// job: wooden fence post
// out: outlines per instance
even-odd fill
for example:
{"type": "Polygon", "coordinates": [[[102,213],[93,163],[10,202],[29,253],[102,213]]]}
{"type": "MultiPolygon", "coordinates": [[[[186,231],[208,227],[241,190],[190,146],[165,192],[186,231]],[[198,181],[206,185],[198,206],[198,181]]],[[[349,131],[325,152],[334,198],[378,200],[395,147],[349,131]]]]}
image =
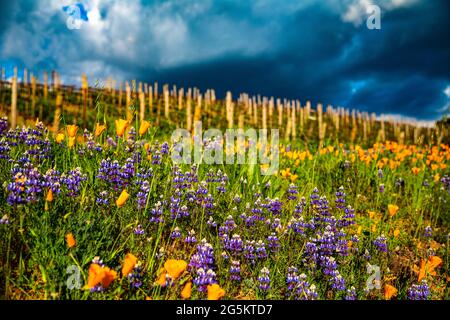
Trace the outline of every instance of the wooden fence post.
{"type": "Polygon", "coordinates": [[[17,125],[17,67],[14,67],[14,74],[12,79],[11,92],[12,96],[11,97],[11,120],[10,118],[12,128],[15,129],[17,125]]]}

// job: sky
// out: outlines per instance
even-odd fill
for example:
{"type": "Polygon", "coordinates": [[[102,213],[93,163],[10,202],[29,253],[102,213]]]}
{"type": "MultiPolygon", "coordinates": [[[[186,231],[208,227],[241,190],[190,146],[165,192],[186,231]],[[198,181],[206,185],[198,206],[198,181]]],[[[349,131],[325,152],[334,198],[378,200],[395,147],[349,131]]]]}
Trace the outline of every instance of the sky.
{"type": "Polygon", "coordinates": [[[220,98],[229,90],[236,96],[242,92],[277,98],[299,99],[303,106],[308,99],[314,106],[318,103],[426,121],[440,119],[450,108],[450,0],[436,0],[221,0],[116,1],[106,0],[67,1],[62,0],[19,0],[0,3],[0,65],[5,68],[7,77],[11,75],[14,66],[30,70],[42,78],[42,70],[57,70],[64,83],[80,85],[82,72],[86,73],[91,83],[111,77],[117,81],[136,80],[151,83],[155,81],[204,90],[212,87],[220,98]],[[373,4],[380,8],[380,29],[369,29],[366,23],[371,14],[366,11],[373,4]],[[82,8],[77,30],[70,26],[68,8],[76,4],[82,8]]]}

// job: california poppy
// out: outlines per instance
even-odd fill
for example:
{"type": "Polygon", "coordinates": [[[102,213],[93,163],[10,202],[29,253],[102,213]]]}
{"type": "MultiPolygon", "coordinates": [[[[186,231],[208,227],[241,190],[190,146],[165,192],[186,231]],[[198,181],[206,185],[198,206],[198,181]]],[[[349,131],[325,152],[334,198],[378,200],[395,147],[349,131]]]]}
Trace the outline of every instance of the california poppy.
{"type": "Polygon", "coordinates": [[[390,300],[393,297],[397,295],[398,291],[396,288],[388,284],[385,285],[384,296],[386,300],[390,300]]]}
{"type": "Polygon", "coordinates": [[[428,261],[423,260],[421,261],[418,279],[419,282],[426,277],[427,274],[433,275],[437,275],[434,269],[439,266],[442,262],[442,259],[436,256],[432,256],[430,257],[429,257],[428,261]]]}
{"type": "Polygon", "coordinates": [[[121,207],[125,204],[129,197],[129,195],[126,190],[123,190],[120,195],[116,201],[116,203],[117,207],[121,207]]]}
{"type": "Polygon", "coordinates": [[[100,284],[101,284],[103,288],[107,288],[111,283],[117,276],[117,272],[107,267],[102,267],[96,263],[92,263],[89,268],[88,277],[88,284],[87,282],[86,288],[91,289],[100,284]]]}
{"type": "Polygon", "coordinates": [[[95,263],[92,263],[89,268],[88,275],[88,281],[86,286],[89,290],[93,288],[97,285],[101,283],[101,282],[105,276],[105,270],[99,265],[95,263]]]}
{"type": "Polygon", "coordinates": [[[117,277],[117,272],[114,270],[109,269],[111,268],[105,267],[104,268],[104,272],[105,270],[104,277],[101,282],[102,287],[105,288],[109,287],[109,286],[113,280],[115,280],[117,277]]]}
{"type": "Polygon", "coordinates": [[[162,267],[161,271],[162,270],[158,279],[158,280],[155,282],[159,285],[164,287],[166,284],[166,277],[167,273],[162,267]]]}
{"type": "Polygon", "coordinates": [[[150,126],[150,123],[147,121],[143,120],[140,126],[139,131],[139,135],[144,135],[146,133],[150,126]]]}
{"type": "Polygon", "coordinates": [[[115,120],[116,132],[117,135],[121,137],[124,135],[125,131],[128,126],[128,121],[123,119],[118,119],[120,120],[115,120]]]}
{"type": "Polygon", "coordinates": [[[398,212],[399,208],[397,205],[395,205],[389,204],[388,207],[388,211],[390,216],[392,217],[398,212]]]}
{"type": "Polygon", "coordinates": [[[76,136],[78,128],[78,126],[74,125],[67,125],[66,129],[68,134],[68,136],[72,138],[76,136]]]}
{"type": "Polygon", "coordinates": [[[76,241],[72,233],[68,233],[66,236],[66,240],[67,246],[68,248],[72,248],[72,247],[76,246],[76,241]]]}
{"type": "Polygon", "coordinates": [[[132,271],[136,264],[137,263],[137,259],[133,254],[129,253],[128,253],[125,258],[122,269],[122,275],[125,276],[126,276],[132,271]]]}
{"type": "Polygon", "coordinates": [[[420,172],[420,168],[416,167],[413,167],[411,170],[414,175],[416,175],[420,172]]]}
{"type": "Polygon", "coordinates": [[[104,125],[102,125],[98,123],[96,124],[95,133],[95,137],[97,137],[101,135],[104,131],[106,128],[106,126],[104,125]]]}
{"type": "Polygon", "coordinates": [[[181,260],[170,259],[165,262],[164,267],[164,268],[172,279],[176,279],[185,271],[187,267],[187,263],[185,261],[181,260]]]}
{"type": "Polygon", "coordinates": [[[207,299],[210,300],[218,300],[224,296],[225,295],[225,291],[217,284],[207,285],[207,299]]]}
{"type": "Polygon", "coordinates": [[[397,238],[399,236],[400,232],[400,230],[399,229],[395,229],[393,233],[395,238],[397,238]]]}
{"type": "Polygon", "coordinates": [[[63,140],[64,142],[65,136],[63,133],[58,133],[56,136],[56,141],[58,144],[62,142],[63,140]]]}
{"type": "Polygon", "coordinates": [[[189,299],[191,296],[192,286],[192,282],[188,281],[181,292],[181,297],[184,299],[189,299]]]}
{"type": "Polygon", "coordinates": [[[53,196],[53,192],[51,188],[50,188],[47,193],[46,197],[46,201],[48,202],[52,202],[54,198],[53,196]]]}
{"type": "Polygon", "coordinates": [[[76,139],[75,137],[69,137],[68,146],[70,148],[72,148],[74,146],[76,139]]]}

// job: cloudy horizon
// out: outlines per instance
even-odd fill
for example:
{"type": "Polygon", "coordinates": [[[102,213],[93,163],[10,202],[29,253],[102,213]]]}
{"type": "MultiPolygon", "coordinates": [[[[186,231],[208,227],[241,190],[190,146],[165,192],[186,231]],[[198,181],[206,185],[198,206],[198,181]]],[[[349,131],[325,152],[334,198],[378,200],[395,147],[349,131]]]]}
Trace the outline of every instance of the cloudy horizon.
{"type": "Polygon", "coordinates": [[[318,103],[421,120],[438,120],[450,108],[450,81],[449,2],[444,0],[429,1],[419,0],[318,0],[290,1],[258,0],[249,2],[228,0],[132,1],[89,0],[83,1],[33,1],[22,0],[0,4],[0,65],[11,75],[13,67],[26,68],[34,73],[57,70],[64,83],[79,85],[81,73],[86,73],[91,81],[113,77],[116,81],[135,80],[150,83],[156,81],[185,87],[214,88],[220,98],[230,89],[235,97],[241,92],[278,98],[297,99],[303,104],[309,99],[314,106],[318,103]],[[80,29],[71,30],[66,26],[67,14],[62,7],[80,2],[87,11],[87,21],[83,21],[80,29]],[[372,3],[381,7],[381,30],[369,30],[366,25],[367,9],[372,3]]]}

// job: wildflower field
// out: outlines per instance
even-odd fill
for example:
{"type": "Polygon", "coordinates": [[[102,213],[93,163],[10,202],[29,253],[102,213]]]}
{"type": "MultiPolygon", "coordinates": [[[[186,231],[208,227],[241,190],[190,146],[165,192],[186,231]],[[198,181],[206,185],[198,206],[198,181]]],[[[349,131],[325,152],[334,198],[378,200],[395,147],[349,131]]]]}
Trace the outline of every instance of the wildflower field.
{"type": "MultiPolygon", "coordinates": [[[[3,83],[1,88],[0,153],[0,294],[3,299],[282,299],[296,300],[323,299],[351,300],[380,299],[449,299],[450,155],[448,127],[423,128],[348,110],[319,107],[244,95],[233,101],[230,93],[224,101],[215,99],[214,90],[203,95],[196,91],[169,90],[167,86],[159,93],[156,85],[136,88],[127,84],[126,100],[122,102],[122,88],[89,88],[84,77],[83,89],[36,84],[36,78],[30,84],[3,83]],[[174,163],[171,155],[177,144],[170,139],[175,127],[193,131],[193,121],[202,121],[204,128],[264,128],[280,130],[279,166],[273,174],[265,174],[266,164],[210,164],[174,163]]],[[[213,141],[202,139],[201,144],[206,148],[213,141]]]]}

